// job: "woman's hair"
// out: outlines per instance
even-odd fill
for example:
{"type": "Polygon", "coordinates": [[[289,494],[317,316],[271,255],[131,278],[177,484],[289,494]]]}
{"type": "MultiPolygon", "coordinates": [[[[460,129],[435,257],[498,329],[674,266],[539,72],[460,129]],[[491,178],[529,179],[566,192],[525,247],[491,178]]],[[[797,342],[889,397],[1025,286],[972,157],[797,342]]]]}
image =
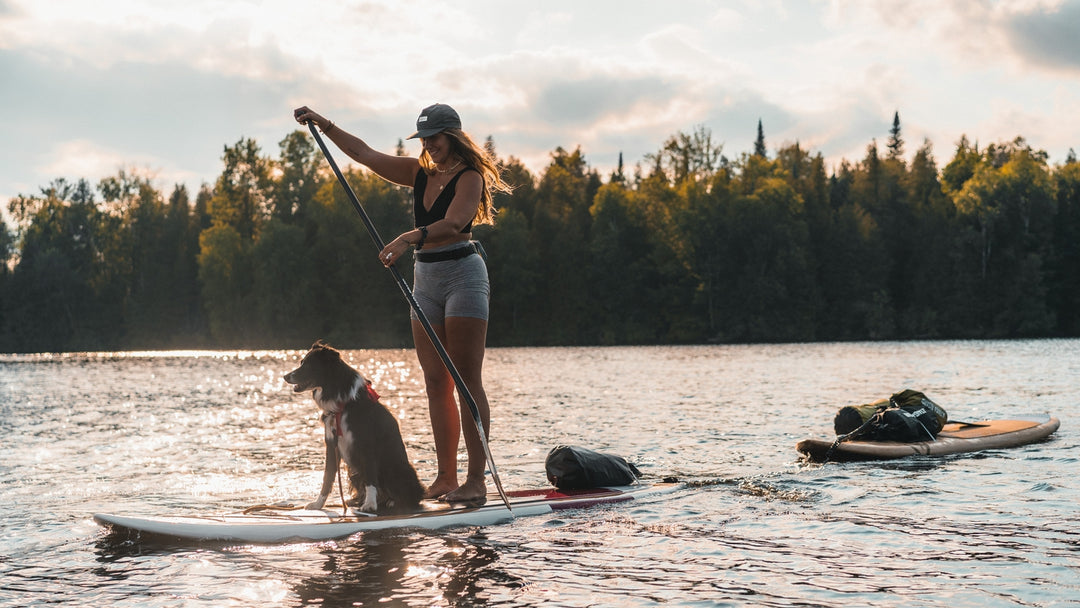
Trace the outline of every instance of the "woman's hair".
{"type": "MultiPolygon", "coordinates": [[[[498,161],[484,148],[475,143],[467,133],[458,128],[449,128],[442,131],[449,140],[452,154],[457,155],[467,167],[474,169],[481,174],[484,186],[473,222],[479,224],[493,224],[496,211],[493,204],[493,192],[512,193],[512,187],[502,180],[498,161]]],[[[425,148],[421,153],[419,159],[420,165],[430,175],[435,173],[435,166],[425,148]]]]}

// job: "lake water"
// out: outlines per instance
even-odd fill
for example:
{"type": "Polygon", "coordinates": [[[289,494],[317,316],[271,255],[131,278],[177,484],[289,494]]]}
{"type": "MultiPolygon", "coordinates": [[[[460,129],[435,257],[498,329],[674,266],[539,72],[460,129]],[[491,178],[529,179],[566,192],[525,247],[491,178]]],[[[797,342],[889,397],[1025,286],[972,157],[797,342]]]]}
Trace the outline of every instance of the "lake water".
{"type": "MultiPolygon", "coordinates": [[[[485,374],[493,408],[492,451],[506,489],[544,487],[544,455],[557,444],[575,444],[626,456],[650,478],[675,476],[689,483],[681,491],[628,504],[527,518],[492,527],[369,533],[331,542],[266,545],[172,545],[117,538],[92,522],[93,512],[206,514],[277,501],[307,502],[320,486],[323,449],[317,411],[309,396],[292,394],[280,377],[295,366],[302,352],[178,352],[0,356],[0,498],[5,509],[0,537],[0,606],[787,606],[974,607],[1015,606],[1080,606],[1080,340],[1042,340],[613,348],[490,349],[485,374]],[[914,457],[887,463],[802,464],[793,445],[806,436],[830,436],[832,416],[841,405],[869,402],[908,387],[923,390],[955,419],[974,420],[1049,412],[1062,420],[1061,429],[1045,442],[1013,449],[941,458],[914,457]]],[[[434,467],[422,382],[413,353],[407,350],[346,351],[347,360],[367,374],[399,419],[411,457],[424,480],[431,480],[434,467]]]]}

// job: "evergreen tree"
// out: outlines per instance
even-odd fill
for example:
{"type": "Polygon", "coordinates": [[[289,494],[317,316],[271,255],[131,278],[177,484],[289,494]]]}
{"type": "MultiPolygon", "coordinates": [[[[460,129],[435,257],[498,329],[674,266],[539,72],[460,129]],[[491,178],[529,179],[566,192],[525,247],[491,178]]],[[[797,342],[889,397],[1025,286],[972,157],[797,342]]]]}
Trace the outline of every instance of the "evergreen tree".
{"type": "Polygon", "coordinates": [[[320,185],[319,173],[322,157],[311,137],[297,129],[279,143],[280,158],[271,164],[279,169],[278,175],[273,179],[273,185],[270,189],[271,195],[271,215],[284,223],[303,222],[307,209],[320,185]]]}
{"type": "MultiPolygon", "coordinates": [[[[171,289],[173,260],[179,243],[165,239],[165,207],[160,192],[155,189],[148,178],[121,171],[117,176],[105,179],[99,187],[107,203],[118,205],[122,209],[125,238],[122,247],[122,257],[112,255],[114,265],[124,259],[122,271],[127,283],[123,301],[126,345],[137,348],[147,348],[162,338],[159,314],[174,298],[171,289]]],[[[166,332],[176,326],[170,324],[166,332]]]]}
{"type": "Polygon", "coordinates": [[[498,212],[494,226],[478,226],[474,228],[475,237],[482,242],[489,255],[489,273],[492,289],[499,296],[491,298],[490,309],[489,344],[510,346],[533,343],[533,328],[536,324],[537,302],[545,274],[544,263],[537,249],[532,246],[533,221],[538,199],[535,177],[519,159],[511,157],[505,161],[500,161],[504,181],[512,187],[513,193],[495,192],[493,203],[498,212]]]}
{"type": "Polygon", "coordinates": [[[166,346],[180,348],[192,348],[204,345],[208,337],[206,324],[201,305],[198,281],[199,225],[186,186],[177,183],[168,199],[165,214],[162,250],[165,254],[166,273],[169,280],[167,301],[156,314],[160,329],[168,328],[168,335],[153,346],[166,346]]]}
{"type": "Polygon", "coordinates": [[[13,303],[9,301],[14,297],[9,285],[11,274],[9,265],[16,250],[14,234],[10,231],[2,216],[0,216],[0,352],[12,352],[12,340],[8,333],[9,331],[8,312],[13,303]]]}
{"type": "Polygon", "coordinates": [[[52,181],[38,196],[17,196],[9,202],[9,210],[22,228],[18,261],[7,285],[10,294],[0,299],[9,303],[10,307],[4,316],[12,350],[18,352],[42,352],[76,350],[93,350],[117,348],[122,330],[122,308],[125,259],[118,244],[123,238],[119,215],[105,213],[95,200],[94,192],[85,178],[73,183],[62,178],[52,181]]]}
{"type": "Polygon", "coordinates": [[[8,276],[9,268],[9,262],[14,254],[16,249],[15,236],[9,229],[3,217],[0,215],[0,277],[8,276]]]}
{"type": "Polygon", "coordinates": [[[1021,137],[1011,142],[989,146],[982,161],[954,199],[957,208],[975,231],[974,239],[977,263],[971,270],[978,274],[974,284],[978,290],[973,296],[974,313],[979,326],[989,337],[1022,337],[1045,334],[1054,323],[1047,302],[1047,263],[1052,242],[1056,204],[1054,186],[1046,161],[1046,153],[1032,150],[1021,137]]]}
{"type": "Polygon", "coordinates": [[[757,135],[754,146],[754,155],[763,158],[767,158],[767,153],[762,123],[760,117],[757,126],[757,135]]]}
{"type": "Polygon", "coordinates": [[[200,189],[196,196],[192,217],[196,234],[200,233],[212,225],[212,218],[210,212],[210,204],[213,197],[213,190],[207,183],[201,184],[200,189]]]}
{"type": "Polygon", "coordinates": [[[610,175],[609,182],[611,183],[626,184],[626,177],[624,171],[623,153],[620,151],[618,156],[617,169],[610,175]]]}
{"type": "Polygon", "coordinates": [[[584,261],[588,260],[591,229],[590,207],[599,184],[599,177],[589,169],[579,148],[569,153],[560,147],[552,155],[552,159],[538,185],[536,205],[532,225],[532,246],[544,262],[540,283],[546,287],[532,305],[529,330],[538,345],[587,343],[595,328],[591,321],[596,297],[602,296],[591,288],[587,274],[582,271],[584,261]]]}
{"type": "Polygon", "coordinates": [[[1072,336],[1080,335],[1080,164],[1073,158],[1054,172],[1057,195],[1057,208],[1054,222],[1053,251],[1048,264],[1050,271],[1050,304],[1057,316],[1057,331],[1059,335],[1072,336]]]}
{"type": "MultiPolygon", "coordinates": [[[[306,249],[296,254],[301,258],[289,266],[312,269],[299,281],[298,292],[306,295],[306,303],[296,299],[285,299],[282,314],[288,314],[289,306],[302,308],[298,323],[316,328],[318,335],[346,348],[404,347],[412,343],[407,307],[397,295],[397,286],[392,276],[377,260],[375,247],[354,207],[340,184],[335,180],[326,182],[316,195],[311,215],[315,236],[306,241],[306,249]]],[[[351,169],[345,173],[346,179],[381,235],[396,235],[412,227],[412,199],[408,190],[390,183],[368,171],[351,169]]],[[[412,265],[401,263],[397,268],[408,282],[412,277],[412,265]]],[[[264,277],[270,277],[270,284],[260,284],[260,291],[274,290],[273,274],[265,272],[264,277]]],[[[299,237],[284,233],[274,236],[286,239],[299,237]]]]}
{"type": "Polygon", "coordinates": [[[251,311],[255,308],[252,298],[252,272],[251,245],[233,225],[215,222],[213,226],[201,232],[199,237],[198,274],[201,287],[202,304],[206,311],[210,335],[217,344],[237,347],[254,345],[248,341],[255,336],[251,311]]]}
{"type": "Polygon", "coordinates": [[[269,203],[273,198],[273,184],[271,180],[271,162],[260,154],[259,145],[252,139],[242,139],[233,146],[226,146],[223,156],[224,168],[217,180],[207,207],[212,222],[210,227],[202,231],[199,240],[199,279],[202,285],[203,301],[213,339],[238,346],[250,346],[262,333],[257,316],[250,314],[255,308],[253,289],[255,284],[253,250],[260,229],[270,214],[269,203]]]}
{"type": "Polygon", "coordinates": [[[951,319],[949,311],[961,303],[957,288],[961,281],[956,280],[957,270],[952,253],[957,244],[955,216],[955,208],[943,191],[930,141],[926,140],[913,157],[910,168],[902,180],[910,215],[907,234],[919,236],[914,239],[905,239],[912,243],[899,254],[905,256],[900,262],[905,282],[901,288],[907,290],[904,300],[905,308],[900,313],[900,325],[905,338],[937,338],[955,335],[952,331],[960,324],[951,319]]]}
{"type": "Polygon", "coordinates": [[[901,135],[901,131],[899,115],[897,110],[894,114],[892,126],[890,130],[890,134],[887,145],[888,151],[887,158],[892,159],[900,159],[902,156],[904,143],[901,135]]]}
{"type": "Polygon", "coordinates": [[[951,195],[957,194],[974,174],[977,167],[982,161],[982,155],[978,149],[978,144],[971,145],[964,134],[957,144],[953,159],[942,170],[941,182],[944,190],[951,195]]]}
{"type": "Polygon", "coordinates": [[[596,326],[593,330],[600,344],[646,343],[655,341],[660,330],[660,316],[650,293],[659,283],[650,235],[655,233],[645,216],[645,209],[633,199],[636,194],[614,184],[608,184],[600,189],[590,210],[593,223],[588,270],[590,287],[598,294],[596,305],[596,326]]]}
{"type": "Polygon", "coordinates": [[[229,226],[236,230],[244,241],[249,243],[253,241],[260,225],[269,214],[268,203],[271,199],[271,165],[270,160],[261,156],[258,144],[253,139],[242,139],[233,146],[225,146],[223,159],[225,166],[216,182],[209,206],[209,211],[214,224],[229,226]]]}

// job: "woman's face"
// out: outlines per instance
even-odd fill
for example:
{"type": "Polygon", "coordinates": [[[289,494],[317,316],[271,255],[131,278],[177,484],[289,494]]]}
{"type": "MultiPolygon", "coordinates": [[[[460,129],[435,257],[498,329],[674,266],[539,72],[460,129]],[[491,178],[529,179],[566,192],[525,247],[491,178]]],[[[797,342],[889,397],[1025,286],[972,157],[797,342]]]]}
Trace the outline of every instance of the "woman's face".
{"type": "Polygon", "coordinates": [[[439,133],[427,138],[421,138],[421,142],[424,149],[429,155],[432,161],[437,164],[443,163],[450,158],[451,150],[451,145],[450,140],[445,133],[439,133]]]}

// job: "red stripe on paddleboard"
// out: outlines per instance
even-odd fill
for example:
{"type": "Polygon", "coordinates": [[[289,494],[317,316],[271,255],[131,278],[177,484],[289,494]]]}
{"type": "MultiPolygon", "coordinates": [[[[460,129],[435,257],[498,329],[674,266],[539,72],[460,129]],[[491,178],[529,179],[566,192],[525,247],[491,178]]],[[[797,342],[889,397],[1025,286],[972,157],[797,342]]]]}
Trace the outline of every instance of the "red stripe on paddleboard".
{"type": "Polygon", "coordinates": [[[509,497],[520,498],[534,498],[546,500],[555,500],[580,497],[584,496],[607,497],[624,494],[623,491],[604,488],[594,489],[570,490],[548,489],[536,489],[511,491],[507,493],[509,497]]]}

